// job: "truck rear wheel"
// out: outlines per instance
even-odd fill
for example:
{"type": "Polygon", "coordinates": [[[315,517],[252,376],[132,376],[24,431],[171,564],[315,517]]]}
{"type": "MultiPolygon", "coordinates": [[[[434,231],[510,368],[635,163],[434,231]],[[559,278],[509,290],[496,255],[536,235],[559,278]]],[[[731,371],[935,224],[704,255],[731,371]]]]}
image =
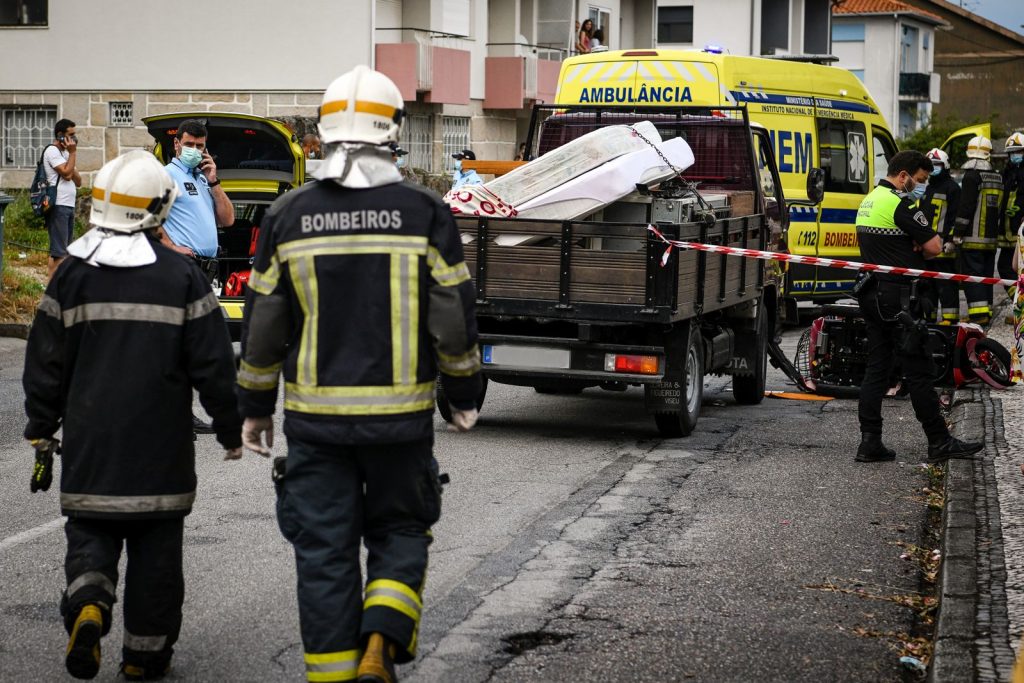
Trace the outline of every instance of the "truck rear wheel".
{"type": "Polygon", "coordinates": [[[677,359],[670,358],[668,364],[669,370],[665,380],[679,384],[680,393],[678,409],[671,412],[657,412],[654,416],[656,425],[661,436],[667,438],[677,438],[691,434],[697,423],[700,413],[703,389],[704,362],[703,355],[703,343],[697,325],[691,325],[685,346],[677,351],[682,356],[677,359]]]}
{"type": "MultiPolygon", "coordinates": [[[[452,423],[452,414],[451,407],[448,401],[442,384],[439,376],[436,383],[436,403],[438,411],[445,422],[452,423]]],[[[488,385],[488,380],[486,376],[481,375],[481,390],[476,399],[477,409],[481,411],[485,398],[488,385]]]]}
{"type": "Polygon", "coordinates": [[[763,306],[759,309],[755,344],[756,349],[752,375],[735,375],[732,382],[734,399],[740,404],[747,405],[755,405],[763,402],[766,383],[768,334],[769,336],[767,312],[763,306]]]}

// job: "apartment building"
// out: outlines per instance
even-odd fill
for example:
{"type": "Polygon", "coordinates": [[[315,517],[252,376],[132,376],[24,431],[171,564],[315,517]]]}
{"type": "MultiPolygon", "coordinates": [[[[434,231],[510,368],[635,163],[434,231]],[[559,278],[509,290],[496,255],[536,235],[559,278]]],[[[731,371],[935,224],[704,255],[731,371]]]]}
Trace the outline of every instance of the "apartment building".
{"type": "Polygon", "coordinates": [[[411,166],[439,173],[450,169],[451,153],[470,146],[483,158],[511,159],[525,132],[532,102],[553,100],[560,62],[573,51],[576,22],[592,17],[604,29],[610,49],[653,47],[656,0],[475,0],[311,0],[289,5],[263,0],[180,1],[167,4],[120,0],[98,0],[92,3],[49,0],[7,0],[0,13],[0,139],[0,188],[26,187],[57,118],[70,118],[78,124],[79,163],[86,185],[104,162],[130,149],[149,148],[153,143],[141,120],[146,116],[174,112],[239,112],[282,119],[302,133],[315,122],[322,92],[331,80],[357,64],[368,64],[388,74],[401,88],[409,115],[401,143],[410,151],[411,166]]]}

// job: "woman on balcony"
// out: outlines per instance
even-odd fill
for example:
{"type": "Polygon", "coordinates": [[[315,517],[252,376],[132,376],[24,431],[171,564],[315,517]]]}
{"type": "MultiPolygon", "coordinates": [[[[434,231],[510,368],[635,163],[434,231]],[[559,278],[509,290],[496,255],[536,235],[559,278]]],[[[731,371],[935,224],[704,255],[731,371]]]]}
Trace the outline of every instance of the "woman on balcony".
{"type": "Polygon", "coordinates": [[[591,40],[593,33],[593,23],[591,19],[586,19],[581,26],[577,36],[576,46],[576,51],[581,54],[591,53],[591,40]]]}

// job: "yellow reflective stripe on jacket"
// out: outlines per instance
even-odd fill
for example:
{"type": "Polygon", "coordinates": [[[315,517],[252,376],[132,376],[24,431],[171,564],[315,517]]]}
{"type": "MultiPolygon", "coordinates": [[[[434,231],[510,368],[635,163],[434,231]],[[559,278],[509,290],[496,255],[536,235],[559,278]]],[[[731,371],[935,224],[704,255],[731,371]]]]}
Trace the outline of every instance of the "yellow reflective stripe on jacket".
{"type": "Polygon", "coordinates": [[[389,254],[400,253],[422,256],[427,255],[428,238],[420,236],[389,235],[335,235],[333,236],[305,239],[285,243],[278,247],[277,255],[282,262],[304,257],[330,255],[375,254],[389,254]]]}
{"type": "Polygon", "coordinates": [[[366,587],[364,605],[364,610],[377,606],[382,606],[394,609],[404,614],[418,623],[422,609],[422,601],[419,595],[414,590],[398,581],[383,579],[379,579],[369,583],[366,587]]]}
{"type": "Polygon", "coordinates": [[[455,356],[451,356],[438,352],[437,355],[438,365],[441,372],[448,375],[461,377],[470,376],[479,371],[481,366],[479,347],[475,346],[469,352],[455,356]]]}
{"type": "Polygon", "coordinates": [[[298,384],[307,385],[316,385],[317,375],[318,322],[319,307],[314,258],[310,256],[291,261],[292,277],[296,294],[303,312],[303,324],[298,351],[296,378],[298,384]]]}
{"type": "Polygon", "coordinates": [[[948,207],[947,195],[938,193],[931,196],[930,202],[933,206],[934,210],[931,227],[935,233],[941,235],[945,224],[945,218],[948,207]]]}
{"type": "Polygon", "coordinates": [[[390,287],[393,383],[407,385],[415,383],[418,368],[419,308],[419,258],[404,254],[393,254],[391,258],[390,271],[390,287]]]}
{"type": "Polygon", "coordinates": [[[107,321],[116,321],[161,323],[175,325],[183,325],[186,318],[186,309],[177,307],[152,304],[112,302],[98,302],[80,305],[63,311],[62,317],[65,327],[71,327],[82,322],[107,321]]]}
{"type": "Polygon", "coordinates": [[[266,270],[262,272],[254,270],[251,273],[247,286],[258,294],[267,295],[271,294],[278,284],[280,276],[280,265],[276,254],[274,254],[266,270]]]}
{"type": "Polygon", "coordinates": [[[335,415],[379,415],[409,413],[432,409],[434,399],[434,381],[409,385],[383,386],[321,387],[288,382],[285,386],[285,409],[312,414],[335,415]]]}
{"type": "Polygon", "coordinates": [[[427,264],[431,271],[431,275],[437,282],[443,286],[455,286],[471,279],[468,268],[464,262],[460,262],[453,265],[448,265],[444,260],[440,253],[435,247],[431,246],[428,250],[427,255],[427,264]]]}
{"type": "Polygon", "coordinates": [[[307,680],[327,682],[356,680],[358,665],[361,654],[359,650],[348,650],[330,653],[305,653],[304,657],[306,669],[307,680]]]}
{"type": "Polygon", "coordinates": [[[62,508],[71,510],[110,513],[131,513],[177,511],[186,511],[190,509],[195,498],[195,491],[186,493],[143,496],[124,496],[87,494],[64,492],[60,493],[60,501],[62,508]]]}
{"type": "Polygon", "coordinates": [[[267,367],[259,367],[242,360],[237,375],[237,384],[243,388],[254,391],[267,390],[272,390],[277,387],[279,374],[283,364],[277,363],[267,367]]]}

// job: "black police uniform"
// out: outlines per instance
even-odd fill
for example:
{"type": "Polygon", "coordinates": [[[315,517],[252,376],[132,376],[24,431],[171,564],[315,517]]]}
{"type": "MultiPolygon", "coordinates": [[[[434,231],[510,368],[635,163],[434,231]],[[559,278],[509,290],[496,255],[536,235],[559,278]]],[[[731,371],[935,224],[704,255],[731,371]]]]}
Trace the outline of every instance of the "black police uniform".
{"type": "Polygon", "coordinates": [[[354,679],[360,651],[371,633],[381,633],[397,645],[396,662],[410,661],[415,655],[431,528],[440,515],[440,483],[432,454],[434,390],[438,374],[450,401],[458,409],[474,408],[480,385],[474,294],[460,240],[448,207],[433,193],[404,181],[366,189],[348,189],[332,180],[320,180],[285,195],[274,203],[263,222],[247,300],[238,385],[243,417],[264,417],[274,413],[279,375],[285,377],[284,430],[288,440],[287,472],[278,484],[278,519],[283,535],[293,544],[297,563],[299,611],[308,679],[333,682],[354,679]],[[361,537],[368,550],[365,596],[362,585],[358,551],[361,537]]]}
{"type": "MultiPolygon", "coordinates": [[[[931,444],[945,441],[949,435],[933,385],[933,366],[924,346],[926,338],[896,321],[899,314],[910,309],[912,281],[902,276],[874,273],[875,286],[867,286],[858,298],[866,322],[868,341],[868,360],[859,400],[859,418],[862,434],[882,435],[882,400],[889,386],[890,371],[894,361],[901,363],[905,385],[909,391],[916,417],[921,424],[931,444]]],[[[927,269],[925,258],[912,247],[929,242],[935,235],[924,212],[885,179],[862,202],[857,218],[857,230],[861,253],[865,262],[883,265],[927,269]]]]}
{"type": "MultiPolygon", "coordinates": [[[[960,188],[947,169],[943,168],[939,174],[931,176],[924,196],[919,204],[934,232],[940,235],[944,242],[951,241],[960,199],[960,188]]],[[[938,300],[940,321],[951,324],[959,321],[959,284],[952,281],[937,280],[933,284],[938,300]]],[[[942,253],[927,263],[928,267],[939,272],[957,273],[957,259],[955,253],[942,253]]]]}
{"type": "Polygon", "coordinates": [[[157,262],[133,268],[94,267],[72,256],[60,265],[42,297],[27,344],[23,381],[29,422],[23,433],[27,439],[50,438],[62,427],[61,510],[67,517],[66,589],[61,608],[69,632],[83,605],[97,603],[103,615],[103,633],[109,632],[122,544],[127,543],[128,564],[125,578],[123,663],[150,672],[162,672],[169,662],[181,626],[184,589],[182,570],[183,518],[191,511],[196,489],[191,413],[193,387],[213,421],[218,441],[227,449],[241,446],[240,421],[234,392],[235,370],[233,352],[221,309],[199,269],[188,259],[150,239],[157,262]]]}

